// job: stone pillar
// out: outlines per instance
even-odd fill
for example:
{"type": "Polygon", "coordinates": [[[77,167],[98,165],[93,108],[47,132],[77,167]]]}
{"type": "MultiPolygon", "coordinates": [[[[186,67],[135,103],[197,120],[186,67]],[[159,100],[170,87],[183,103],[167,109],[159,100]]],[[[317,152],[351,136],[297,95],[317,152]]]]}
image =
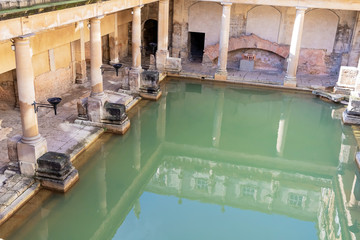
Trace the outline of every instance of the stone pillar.
{"type": "Polygon", "coordinates": [[[114,64],[119,63],[119,52],[118,33],[118,13],[114,14],[114,32],[109,34],[110,53],[110,64],[114,64]]]}
{"type": "Polygon", "coordinates": [[[158,70],[162,71],[165,69],[166,61],[169,56],[168,47],[168,38],[169,16],[169,0],[160,0],[159,2],[158,23],[159,23],[158,28],[158,49],[156,55],[156,66],[158,70]]]}
{"type": "Polygon", "coordinates": [[[103,81],[101,72],[102,60],[102,53],[101,38],[100,21],[101,17],[95,17],[97,18],[92,18],[90,21],[90,56],[91,60],[90,64],[91,70],[90,68],[91,84],[91,97],[101,97],[104,95],[103,88],[103,81]]]}
{"type": "Polygon", "coordinates": [[[45,139],[39,134],[37,118],[37,114],[35,113],[33,104],[35,101],[34,74],[32,64],[32,51],[30,47],[29,36],[24,36],[15,39],[15,50],[16,70],[19,99],[21,121],[22,125],[22,138],[17,144],[18,157],[21,173],[28,176],[34,176],[37,166],[37,159],[45,153],[47,152],[47,144],[45,139]]]}
{"type": "Polygon", "coordinates": [[[132,68],[138,70],[142,69],[141,68],[141,7],[143,6],[138,6],[133,8],[133,12],[132,31],[132,68]]]}
{"type": "Polygon", "coordinates": [[[301,45],[302,36],[304,19],[305,12],[307,8],[301,7],[297,7],[296,10],[296,15],[293,30],[288,61],[287,73],[284,80],[284,86],[292,87],[296,87],[296,75],[298,64],[301,45]]]}
{"type": "Polygon", "coordinates": [[[76,77],[75,82],[79,84],[85,83],[87,80],[86,66],[85,53],[85,37],[84,22],[80,22],[77,24],[77,28],[79,28],[80,35],[80,39],[76,41],[75,42],[75,59],[76,77]]]}
{"type": "Polygon", "coordinates": [[[226,80],[227,78],[227,71],[226,69],[227,65],[228,47],[229,39],[230,21],[231,7],[232,3],[221,3],[223,6],[221,25],[221,29],[219,46],[219,50],[218,67],[217,71],[215,74],[215,80],[226,80]]]}
{"type": "Polygon", "coordinates": [[[129,73],[129,79],[130,91],[136,92],[139,90],[140,84],[140,76],[142,71],[141,62],[141,7],[143,6],[138,6],[133,8],[132,34],[132,68],[129,73]]]}

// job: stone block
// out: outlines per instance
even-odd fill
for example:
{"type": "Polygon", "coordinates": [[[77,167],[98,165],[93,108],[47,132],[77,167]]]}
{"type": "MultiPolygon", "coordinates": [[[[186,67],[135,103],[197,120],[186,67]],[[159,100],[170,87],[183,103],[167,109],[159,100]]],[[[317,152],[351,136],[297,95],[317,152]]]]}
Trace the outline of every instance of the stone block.
{"type": "Polygon", "coordinates": [[[138,92],[140,87],[140,83],[141,75],[142,70],[133,69],[129,71],[129,85],[130,91],[134,92],[138,92]]]}
{"type": "Polygon", "coordinates": [[[166,63],[165,67],[166,71],[175,72],[180,72],[182,70],[181,59],[182,58],[177,58],[169,57],[166,59],[166,63]]]}
{"type": "Polygon", "coordinates": [[[156,53],[156,68],[160,71],[166,70],[165,69],[166,65],[168,57],[169,57],[169,52],[166,50],[158,50],[156,53]]]}
{"type": "Polygon", "coordinates": [[[40,137],[40,138],[37,142],[29,144],[26,144],[22,142],[21,141],[17,143],[18,157],[19,161],[22,162],[33,163],[35,164],[37,159],[42,155],[47,152],[47,143],[45,138],[40,137]]]}
{"type": "Polygon", "coordinates": [[[79,98],[77,101],[77,107],[78,113],[78,117],[87,119],[88,115],[87,117],[87,105],[88,107],[87,97],[85,98],[79,98]]]}
{"type": "Polygon", "coordinates": [[[162,93],[162,91],[159,91],[153,94],[145,92],[140,92],[140,96],[144,99],[150,100],[154,100],[156,101],[161,97],[162,93]]]}
{"type": "Polygon", "coordinates": [[[19,164],[20,166],[20,171],[22,175],[23,173],[23,175],[31,177],[35,175],[36,169],[36,165],[35,163],[21,162],[21,160],[19,164]]]}
{"type": "Polygon", "coordinates": [[[41,168],[45,168],[54,171],[59,171],[65,168],[70,162],[70,158],[68,155],[60,153],[52,152],[48,152],[46,153],[37,159],[38,167],[41,168]]]}
{"type": "Polygon", "coordinates": [[[240,61],[240,67],[239,65],[240,71],[253,71],[254,69],[254,60],[250,60],[242,59],[240,61]]]}
{"type": "Polygon", "coordinates": [[[100,122],[102,118],[103,105],[101,99],[93,98],[94,97],[89,97],[87,103],[87,114],[90,121],[96,122],[100,122]]]}
{"type": "Polygon", "coordinates": [[[47,179],[40,179],[41,183],[41,185],[45,188],[56,191],[61,192],[66,192],[77,182],[79,178],[78,171],[75,169],[73,169],[69,175],[63,180],[47,179]]]}
{"type": "Polygon", "coordinates": [[[214,79],[217,80],[222,81],[226,81],[227,79],[227,72],[223,72],[217,71],[215,74],[214,79]]]}
{"type": "Polygon", "coordinates": [[[355,87],[356,79],[359,72],[359,70],[355,67],[341,66],[338,80],[336,84],[336,87],[349,88],[354,89],[355,87]]]}
{"type": "Polygon", "coordinates": [[[141,74],[141,87],[153,87],[158,85],[159,81],[159,73],[158,71],[148,70],[147,71],[143,71],[141,74]]]}
{"type": "Polygon", "coordinates": [[[11,162],[16,162],[18,161],[17,144],[17,143],[21,141],[21,135],[16,135],[12,137],[7,139],[8,157],[11,162]]]}

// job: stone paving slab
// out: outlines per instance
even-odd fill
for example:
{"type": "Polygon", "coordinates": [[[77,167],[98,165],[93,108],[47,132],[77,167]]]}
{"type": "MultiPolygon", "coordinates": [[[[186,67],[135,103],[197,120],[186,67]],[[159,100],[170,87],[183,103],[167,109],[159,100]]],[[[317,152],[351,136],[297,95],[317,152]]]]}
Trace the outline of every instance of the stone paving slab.
{"type": "MultiPolygon", "coordinates": [[[[45,108],[40,108],[38,114],[39,133],[46,138],[47,142],[48,151],[52,151],[69,154],[72,161],[103,133],[104,129],[96,127],[73,124],[77,116],[77,99],[82,96],[89,93],[90,89],[90,80],[83,85],[73,85],[73,88],[67,93],[60,96],[63,100],[58,107],[58,114],[54,115],[53,109],[45,108]]],[[[17,174],[12,175],[11,172],[4,175],[4,171],[9,161],[7,147],[7,139],[16,135],[21,135],[22,133],[19,108],[14,110],[0,111],[0,225],[19,208],[23,204],[31,198],[40,189],[40,184],[32,178],[27,178],[17,174]]],[[[120,87],[120,82],[112,72],[105,72],[103,76],[104,78],[104,88],[111,91],[117,91],[120,87]]]]}

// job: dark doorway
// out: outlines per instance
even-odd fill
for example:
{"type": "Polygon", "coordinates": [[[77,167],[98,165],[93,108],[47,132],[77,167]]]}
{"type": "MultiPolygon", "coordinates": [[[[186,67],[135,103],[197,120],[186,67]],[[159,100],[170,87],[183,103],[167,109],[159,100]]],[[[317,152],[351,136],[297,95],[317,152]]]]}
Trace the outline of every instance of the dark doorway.
{"type": "Polygon", "coordinates": [[[204,49],[205,35],[205,33],[194,32],[190,32],[190,61],[195,62],[202,62],[203,53],[204,49]]]}
{"type": "Polygon", "coordinates": [[[157,40],[158,28],[158,22],[155,20],[150,19],[146,21],[144,25],[144,39],[145,55],[147,55],[154,54],[155,53],[158,39],[157,40]]]}

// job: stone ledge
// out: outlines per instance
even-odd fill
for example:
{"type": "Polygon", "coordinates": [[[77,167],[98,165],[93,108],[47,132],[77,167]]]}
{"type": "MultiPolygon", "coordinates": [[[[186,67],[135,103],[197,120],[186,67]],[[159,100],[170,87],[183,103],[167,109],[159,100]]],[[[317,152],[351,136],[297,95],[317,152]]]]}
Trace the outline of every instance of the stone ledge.
{"type": "Polygon", "coordinates": [[[4,209],[0,214],[0,225],[3,223],[19,209],[29,200],[40,190],[40,183],[38,182],[36,182],[33,184],[19,196],[10,204],[6,207],[4,209]]]}

